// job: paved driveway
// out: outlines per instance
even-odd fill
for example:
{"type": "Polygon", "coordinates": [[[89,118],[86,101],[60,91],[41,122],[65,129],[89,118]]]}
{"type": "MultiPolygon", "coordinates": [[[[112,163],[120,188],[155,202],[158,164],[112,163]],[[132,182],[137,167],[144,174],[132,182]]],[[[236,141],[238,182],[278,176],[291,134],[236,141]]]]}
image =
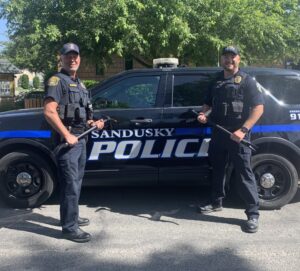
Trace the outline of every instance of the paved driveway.
{"type": "Polygon", "coordinates": [[[84,228],[94,236],[91,242],[83,244],[74,243],[60,238],[58,199],[54,197],[41,207],[31,210],[16,210],[8,208],[4,203],[0,201],[0,271],[31,270],[44,271],[65,270],[135,270],[176,270],[205,270],[209,271],[220,270],[258,271],[277,270],[298,271],[300,267],[300,191],[293,202],[280,210],[270,211],[261,211],[260,230],[255,234],[244,233],[241,228],[246,217],[240,200],[226,200],[224,211],[209,215],[200,215],[195,212],[195,205],[207,199],[208,190],[188,189],[87,188],[83,190],[80,208],[82,216],[91,218],[91,224],[84,228]]]}

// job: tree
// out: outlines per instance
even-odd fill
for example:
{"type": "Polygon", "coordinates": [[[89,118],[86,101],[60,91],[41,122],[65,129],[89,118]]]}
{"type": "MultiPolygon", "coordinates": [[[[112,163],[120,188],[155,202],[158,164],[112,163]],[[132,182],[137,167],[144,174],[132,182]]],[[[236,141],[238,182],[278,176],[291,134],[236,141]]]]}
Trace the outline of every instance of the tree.
{"type": "Polygon", "coordinates": [[[100,0],[82,1],[78,0],[57,0],[53,1],[43,0],[20,0],[16,1],[6,0],[1,0],[0,7],[2,11],[1,16],[7,18],[9,35],[12,43],[7,46],[6,54],[13,58],[20,68],[25,67],[33,71],[46,71],[53,69],[57,66],[57,60],[55,57],[63,43],[72,41],[78,44],[81,48],[81,53],[85,56],[96,62],[103,64],[108,60],[112,54],[123,55],[125,48],[123,40],[134,30],[127,22],[127,19],[130,15],[126,6],[132,3],[140,1],[132,0],[116,0],[112,1],[100,0]]]}
{"type": "Polygon", "coordinates": [[[24,89],[29,89],[29,78],[27,74],[23,74],[22,76],[21,74],[20,81],[20,86],[24,89]]]}
{"type": "Polygon", "coordinates": [[[8,30],[11,42],[6,48],[5,53],[21,68],[26,67],[33,71],[39,71],[46,72],[57,68],[57,60],[55,56],[63,43],[71,41],[79,44],[83,56],[103,66],[108,62],[113,54],[121,56],[129,55],[140,56],[150,63],[153,58],[170,56],[179,57],[182,62],[193,63],[197,65],[215,65],[218,61],[218,53],[224,44],[233,43],[239,46],[243,54],[243,60],[248,64],[267,61],[274,62],[288,57],[296,60],[300,53],[300,25],[298,0],[235,0],[165,0],[92,0],[88,1],[80,0],[0,0],[0,17],[6,18],[8,23],[8,30]]]}
{"type": "Polygon", "coordinates": [[[38,76],[35,76],[33,79],[33,86],[35,89],[39,89],[40,87],[40,80],[38,76]]]}
{"type": "Polygon", "coordinates": [[[262,63],[281,60],[285,57],[299,55],[299,6],[297,0],[285,1],[287,0],[267,0],[263,1],[257,0],[235,0],[237,1],[225,0],[193,1],[187,0],[190,10],[186,15],[193,34],[196,39],[184,49],[188,58],[192,57],[201,63],[208,64],[216,64],[218,60],[218,53],[225,44],[234,44],[239,46],[242,52],[244,62],[248,64],[261,62],[262,63]]]}

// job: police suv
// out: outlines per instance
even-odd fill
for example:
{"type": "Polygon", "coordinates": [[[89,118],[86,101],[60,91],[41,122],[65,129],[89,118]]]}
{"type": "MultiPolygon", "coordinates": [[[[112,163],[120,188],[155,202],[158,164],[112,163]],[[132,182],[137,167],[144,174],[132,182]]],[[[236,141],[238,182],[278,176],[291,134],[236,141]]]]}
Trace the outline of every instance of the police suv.
{"type": "MultiPolygon", "coordinates": [[[[200,111],[208,86],[220,68],[182,68],[166,67],[152,69],[134,70],[123,72],[105,81],[91,90],[95,118],[100,118],[106,115],[118,121],[109,129],[92,132],[89,136],[87,147],[87,162],[84,180],[84,185],[135,185],[139,186],[192,185],[206,185],[210,183],[211,169],[207,155],[211,134],[211,127],[199,124],[192,110],[200,111]]],[[[261,208],[268,209],[280,208],[291,201],[297,192],[300,172],[300,71],[268,68],[241,68],[259,82],[258,86],[265,96],[265,113],[252,130],[252,141],[257,147],[257,151],[253,153],[252,164],[258,186],[261,208]]],[[[2,197],[15,207],[33,207],[44,203],[52,194],[57,181],[57,174],[54,150],[57,145],[57,136],[45,121],[42,108],[0,112],[0,192],[2,197]]],[[[234,169],[229,163],[226,174],[226,180],[229,185],[234,179],[234,169]]]]}

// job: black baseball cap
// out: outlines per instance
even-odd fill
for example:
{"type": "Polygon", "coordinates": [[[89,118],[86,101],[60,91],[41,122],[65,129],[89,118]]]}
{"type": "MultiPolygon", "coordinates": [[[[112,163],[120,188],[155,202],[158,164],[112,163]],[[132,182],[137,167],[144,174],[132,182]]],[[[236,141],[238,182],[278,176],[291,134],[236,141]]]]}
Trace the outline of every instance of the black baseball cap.
{"type": "Polygon", "coordinates": [[[229,53],[231,53],[235,55],[239,55],[240,54],[238,48],[237,48],[233,46],[226,46],[228,47],[224,47],[222,50],[222,55],[229,53]]]}
{"type": "Polygon", "coordinates": [[[77,53],[78,55],[80,51],[79,52],[79,48],[78,45],[77,45],[73,43],[67,43],[65,44],[64,44],[60,51],[61,54],[64,55],[68,54],[69,52],[73,52],[72,51],[77,53]]]}

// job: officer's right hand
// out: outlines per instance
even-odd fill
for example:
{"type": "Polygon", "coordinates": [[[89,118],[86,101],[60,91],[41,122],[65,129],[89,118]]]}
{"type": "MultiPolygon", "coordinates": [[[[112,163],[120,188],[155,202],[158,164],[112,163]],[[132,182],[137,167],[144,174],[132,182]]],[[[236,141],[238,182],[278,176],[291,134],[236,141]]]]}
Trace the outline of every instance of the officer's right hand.
{"type": "Polygon", "coordinates": [[[73,146],[78,143],[78,138],[75,136],[71,134],[68,134],[65,138],[66,143],[70,146],[73,146]]]}
{"type": "Polygon", "coordinates": [[[199,122],[203,124],[207,123],[207,116],[202,112],[200,112],[197,118],[198,122],[199,122]]]}

